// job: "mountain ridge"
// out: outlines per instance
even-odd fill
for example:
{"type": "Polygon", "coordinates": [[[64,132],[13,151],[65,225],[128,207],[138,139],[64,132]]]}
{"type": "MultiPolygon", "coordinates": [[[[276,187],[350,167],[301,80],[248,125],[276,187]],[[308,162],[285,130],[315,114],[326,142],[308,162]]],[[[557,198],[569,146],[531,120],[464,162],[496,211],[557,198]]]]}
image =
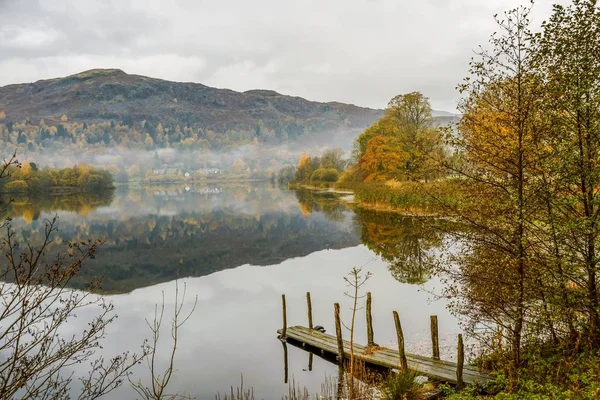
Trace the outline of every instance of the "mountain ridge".
{"type": "Polygon", "coordinates": [[[356,132],[364,129],[381,117],[383,111],[336,102],[315,102],[299,97],[284,95],[271,90],[257,89],[244,92],[216,88],[193,82],[177,82],[126,73],[119,69],[93,69],[64,77],[41,80],[31,83],[12,84],[0,88],[0,108],[6,115],[6,120],[16,122],[26,120],[36,123],[42,120],[51,125],[60,123],[63,114],[70,121],[93,123],[110,120],[121,121],[127,118],[135,122],[149,121],[170,125],[196,125],[219,132],[234,130],[256,130],[262,123],[269,129],[280,131],[288,125],[299,125],[313,133],[333,132],[338,133],[356,132]]]}
{"type": "Polygon", "coordinates": [[[147,128],[148,123],[154,126],[160,124],[172,132],[185,127],[196,131],[209,132],[231,143],[255,140],[266,143],[317,143],[347,147],[364,130],[381,118],[385,111],[335,101],[319,102],[266,89],[255,89],[239,92],[229,89],[216,88],[194,82],[178,82],[127,73],[120,69],[92,69],[67,76],[40,80],[30,83],[11,84],[0,88],[0,113],[8,123],[25,122],[38,125],[43,120],[45,125],[57,126],[65,122],[95,124],[108,122],[152,133],[153,127],[147,128]]]}

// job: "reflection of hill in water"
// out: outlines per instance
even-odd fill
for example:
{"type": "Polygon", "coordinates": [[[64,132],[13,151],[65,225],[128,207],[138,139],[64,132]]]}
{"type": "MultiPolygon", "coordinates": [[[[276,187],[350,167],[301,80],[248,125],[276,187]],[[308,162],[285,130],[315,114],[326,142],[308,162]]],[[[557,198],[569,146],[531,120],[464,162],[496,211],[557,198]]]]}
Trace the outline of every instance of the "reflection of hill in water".
{"type": "Polygon", "coordinates": [[[38,243],[44,231],[44,220],[59,214],[59,233],[47,254],[64,251],[67,240],[106,239],[96,259],[87,261],[76,284],[82,285],[94,277],[103,276],[103,289],[108,292],[127,292],[137,288],[168,281],[181,277],[200,276],[246,264],[261,265],[277,264],[289,258],[305,256],[313,252],[331,248],[335,249],[364,244],[389,264],[389,271],[399,282],[422,283],[428,280],[432,272],[434,256],[443,239],[442,231],[452,229],[443,221],[358,210],[352,213],[332,194],[307,191],[283,191],[263,184],[258,186],[238,185],[219,187],[154,186],[141,189],[118,188],[113,195],[97,196],[76,195],[53,198],[17,198],[10,211],[21,242],[38,243]]]}
{"type": "Polygon", "coordinates": [[[206,214],[181,214],[176,216],[136,217],[121,223],[98,224],[92,223],[89,227],[90,234],[95,237],[104,235],[115,238],[105,245],[98,260],[89,262],[84,274],[91,275],[101,270],[105,278],[104,289],[109,290],[127,291],[137,287],[187,276],[200,276],[245,264],[264,265],[276,264],[289,258],[302,256],[327,248],[341,248],[359,244],[358,238],[353,232],[323,218],[306,218],[301,215],[280,212],[254,216],[233,213],[229,210],[217,210],[206,214]]]}
{"type": "Polygon", "coordinates": [[[79,285],[96,276],[103,276],[103,290],[110,292],[127,292],[137,288],[188,276],[200,276],[245,264],[264,265],[276,264],[293,257],[301,257],[320,250],[358,245],[360,241],[354,229],[349,211],[336,213],[337,219],[331,220],[324,213],[302,214],[294,193],[262,186],[256,188],[242,186],[216,190],[187,190],[180,188],[131,190],[119,189],[111,201],[100,203],[89,201],[98,207],[82,213],[80,208],[53,207],[30,199],[25,203],[37,218],[27,218],[21,209],[13,209],[13,216],[23,218],[15,219],[15,226],[23,239],[35,243],[44,231],[43,220],[58,212],[60,219],[57,241],[51,248],[52,252],[64,249],[64,242],[72,239],[101,238],[106,240],[95,260],[87,261],[78,280],[79,285]]]}

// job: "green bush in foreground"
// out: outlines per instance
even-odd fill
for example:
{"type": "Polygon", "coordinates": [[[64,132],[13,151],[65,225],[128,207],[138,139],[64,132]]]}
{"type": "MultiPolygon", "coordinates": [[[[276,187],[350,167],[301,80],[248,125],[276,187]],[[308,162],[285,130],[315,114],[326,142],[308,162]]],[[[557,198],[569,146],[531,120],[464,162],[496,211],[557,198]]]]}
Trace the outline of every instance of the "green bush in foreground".
{"type": "Polygon", "coordinates": [[[420,384],[415,381],[416,375],[414,372],[408,371],[406,372],[390,373],[381,382],[380,390],[382,395],[381,399],[386,400],[417,400],[423,398],[422,387],[420,384]]]}

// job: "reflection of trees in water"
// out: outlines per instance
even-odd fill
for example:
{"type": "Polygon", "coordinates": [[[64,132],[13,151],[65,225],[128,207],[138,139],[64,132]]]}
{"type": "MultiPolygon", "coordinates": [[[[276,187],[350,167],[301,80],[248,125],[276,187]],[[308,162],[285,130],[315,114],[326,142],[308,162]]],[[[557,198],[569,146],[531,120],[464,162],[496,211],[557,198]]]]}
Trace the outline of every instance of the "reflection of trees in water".
{"type": "MultiPolygon", "coordinates": [[[[148,285],[175,279],[182,276],[200,276],[245,264],[272,265],[293,257],[301,257],[326,248],[343,248],[359,244],[358,234],[318,213],[305,217],[293,207],[296,201],[292,193],[259,189],[233,188],[218,199],[172,191],[166,195],[143,192],[133,192],[117,189],[111,208],[120,211],[116,214],[84,215],[80,202],[74,201],[68,209],[80,214],[61,219],[60,229],[49,249],[48,254],[52,253],[57,245],[66,240],[84,240],[90,237],[105,239],[96,259],[87,262],[75,284],[82,284],[92,278],[103,276],[102,288],[109,292],[124,292],[148,285]]],[[[41,237],[44,227],[42,218],[30,222],[19,220],[19,233],[33,243],[41,237]]],[[[30,209],[38,215],[43,208],[54,211],[52,203],[46,205],[31,201],[27,208],[22,208],[19,212],[30,209]]],[[[87,206],[101,203],[90,201],[87,206]]],[[[21,208],[29,203],[22,201],[21,208]]]]}
{"type": "Polygon", "coordinates": [[[3,220],[7,217],[16,218],[22,218],[29,224],[38,220],[42,212],[51,212],[64,211],[75,212],[83,216],[87,216],[92,211],[99,207],[109,206],[113,200],[114,191],[105,191],[97,193],[87,192],[83,193],[56,195],[47,195],[42,194],[33,196],[12,196],[13,200],[7,209],[0,215],[0,219],[3,220]]]}
{"type": "Polygon", "coordinates": [[[434,226],[443,222],[421,217],[405,216],[389,213],[379,213],[357,209],[355,221],[361,232],[361,241],[370,249],[381,256],[383,260],[389,263],[389,269],[394,278],[403,283],[418,284],[426,282],[433,272],[434,260],[433,250],[442,245],[443,233],[434,226]]]}
{"type": "Polygon", "coordinates": [[[330,221],[337,222],[341,222],[345,220],[344,212],[348,211],[346,206],[333,194],[327,193],[317,193],[311,190],[296,190],[295,192],[299,205],[301,211],[304,216],[308,216],[311,212],[322,212],[330,221]]]}

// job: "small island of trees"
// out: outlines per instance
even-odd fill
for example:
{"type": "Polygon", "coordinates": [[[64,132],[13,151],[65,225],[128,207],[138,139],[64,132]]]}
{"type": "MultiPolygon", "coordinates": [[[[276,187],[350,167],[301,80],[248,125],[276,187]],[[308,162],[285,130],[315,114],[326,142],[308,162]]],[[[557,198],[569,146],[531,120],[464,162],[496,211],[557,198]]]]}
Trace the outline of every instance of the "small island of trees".
{"type": "Polygon", "coordinates": [[[95,192],[114,189],[112,174],[105,170],[100,169],[81,163],[71,168],[57,169],[51,169],[47,168],[41,169],[33,162],[23,162],[25,163],[10,166],[7,171],[7,178],[0,181],[0,193],[42,193],[53,192],[57,193],[74,192],[95,192]]]}

